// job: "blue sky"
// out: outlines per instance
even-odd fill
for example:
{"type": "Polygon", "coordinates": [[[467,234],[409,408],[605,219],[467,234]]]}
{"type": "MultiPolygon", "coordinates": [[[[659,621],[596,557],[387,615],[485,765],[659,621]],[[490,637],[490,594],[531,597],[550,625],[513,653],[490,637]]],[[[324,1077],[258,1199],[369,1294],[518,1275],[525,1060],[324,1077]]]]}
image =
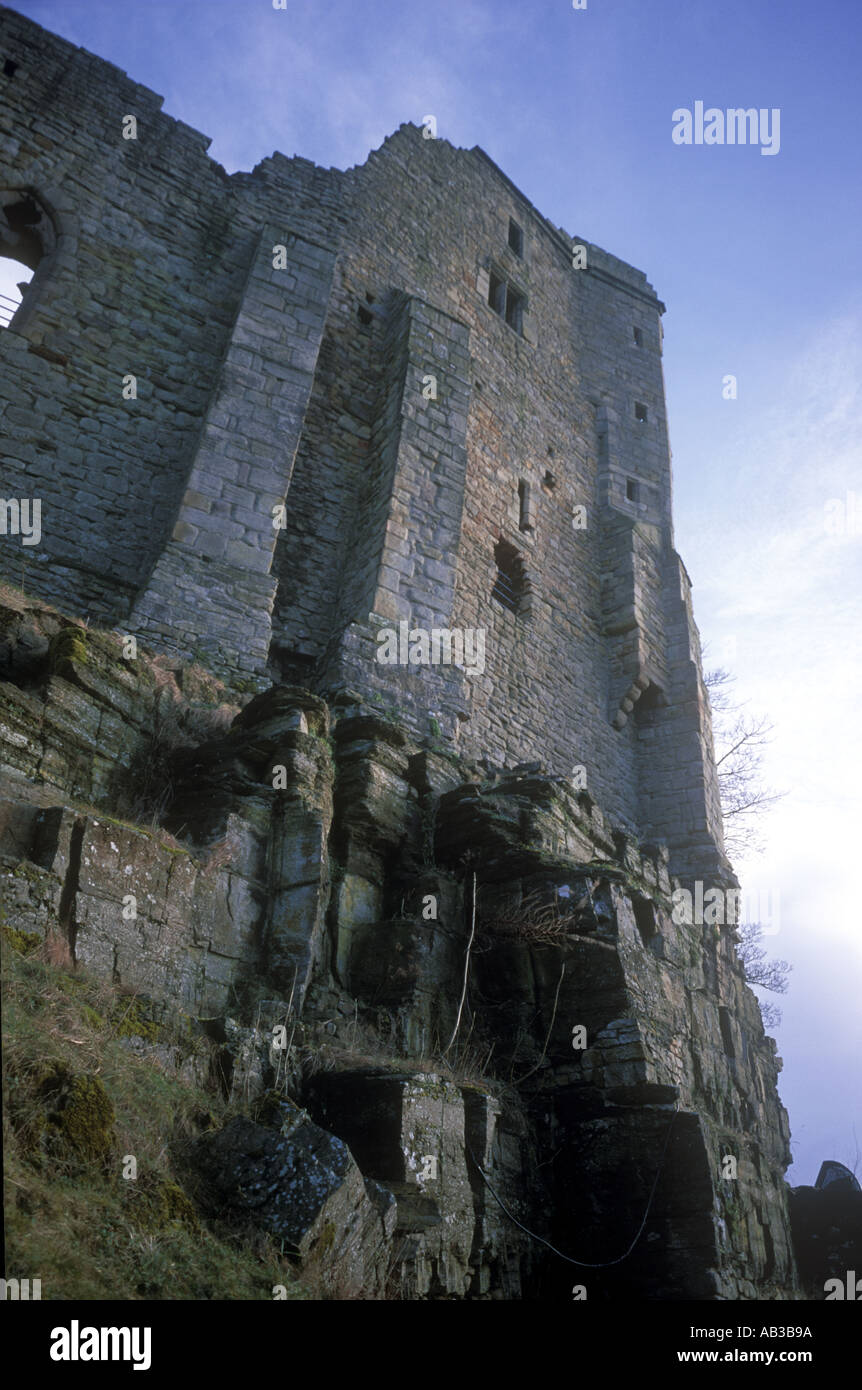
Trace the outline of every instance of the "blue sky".
{"type": "Polygon", "coordinates": [[[746,889],[780,895],[780,929],[766,944],[795,966],[777,1039],[785,1065],[780,1088],[793,1128],[793,1182],[813,1182],[822,1158],[855,1163],[854,1128],[862,1152],[860,1080],[862,933],[856,870],[860,829],[862,642],[862,329],[860,137],[862,133],[862,7],[857,0],[590,0],[577,12],[568,0],[288,0],[285,12],[265,0],[19,0],[14,8],[110,61],[165,97],[165,110],[212,137],[211,155],[229,170],[248,169],[275,149],[343,168],[360,161],[403,121],[436,115],[439,134],[458,145],[481,145],[547,217],[645,270],[668,309],[665,319],[665,371],[674,462],[676,540],[693,580],[696,617],[711,656],[736,672],[738,694],[777,725],[766,777],[789,794],[767,820],[765,855],[738,865],[746,889]],[[780,108],[780,151],[767,157],[755,146],[677,146],[671,138],[673,111],[699,101],[714,107],[780,108]],[[737,376],[737,400],[722,398],[725,375],[737,376]]]}

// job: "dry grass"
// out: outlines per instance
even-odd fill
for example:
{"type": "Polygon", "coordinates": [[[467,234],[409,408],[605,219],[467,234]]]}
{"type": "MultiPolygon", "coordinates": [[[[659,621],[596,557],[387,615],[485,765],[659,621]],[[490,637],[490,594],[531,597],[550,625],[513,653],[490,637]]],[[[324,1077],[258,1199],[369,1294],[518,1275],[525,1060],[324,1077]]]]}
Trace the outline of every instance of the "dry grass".
{"type": "Polygon", "coordinates": [[[511,900],[485,912],[482,917],[483,936],[487,945],[489,939],[502,939],[528,945],[564,945],[570,934],[578,929],[578,923],[585,908],[589,907],[589,893],[585,892],[579,900],[565,899],[549,903],[543,893],[537,891],[519,900],[511,900]]]}
{"type": "Polygon", "coordinates": [[[3,1111],[7,1277],[41,1277],[43,1299],[271,1299],[274,1285],[285,1284],[288,1298],[310,1297],[270,1238],[199,1219],[180,1182],[183,1149],[205,1128],[222,1123],[230,1112],[217,1096],[182,1082],[134,1054],[122,1040],[138,1026],[129,1017],[140,1001],[120,994],[108,983],[70,974],[33,954],[24,957],[3,941],[3,1111]],[[101,1099],[102,1132],[109,1137],[97,1160],[69,1142],[57,1120],[56,1095],[76,1090],[101,1099]],[[123,1179],[123,1165],[128,1155],[136,1157],[137,1179],[123,1179]]]}
{"type": "Polygon", "coordinates": [[[434,1076],[457,1085],[467,1085],[498,1093],[501,1084],[498,1079],[486,1074],[493,1056],[494,1044],[488,1046],[470,1045],[469,1041],[445,1058],[438,1054],[420,1056],[400,1054],[391,1048],[371,1042],[357,1048],[325,1043],[306,1044],[300,1048],[303,1076],[309,1078],[319,1071],[377,1070],[399,1074],[434,1076]]]}
{"type": "Polygon", "coordinates": [[[23,589],[13,586],[6,582],[0,582],[0,607],[10,610],[19,614],[26,612],[32,608],[42,608],[53,614],[57,611],[35,600],[28,599],[23,589]]]}
{"type": "Polygon", "coordinates": [[[147,746],[139,753],[120,793],[120,813],[130,821],[160,825],[174,798],[176,789],[175,755],[225,735],[240,707],[222,703],[215,706],[188,703],[179,688],[174,670],[163,668],[156,660],[151,664],[157,687],[153,708],[153,723],[147,746]]]}

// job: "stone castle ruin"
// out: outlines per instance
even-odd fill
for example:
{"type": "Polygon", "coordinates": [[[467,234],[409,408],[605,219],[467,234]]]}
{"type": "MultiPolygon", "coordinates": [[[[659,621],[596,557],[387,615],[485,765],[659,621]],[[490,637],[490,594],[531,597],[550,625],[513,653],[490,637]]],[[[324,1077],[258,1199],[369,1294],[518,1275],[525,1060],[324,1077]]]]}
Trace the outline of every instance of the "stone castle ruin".
{"type": "MultiPolygon", "coordinates": [[[[735,953],[733,915],[677,921],[674,889],[730,894],[737,884],[724,852],[709,712],[687,574],[673,543],[670,458],[662,370],[662,304],[641,272],[546,220],[481,149],[461,150],[409,123],[347,172],[276,154],[231,177],[207,155],[207,138],[161,111],[161,99],[110,65],[4,8],[0,13],[0,253],[35,272],[0,337],[0,491],[7,503],[40,500],[41,538],[28,548],[10,523],[0,541],[0,575],[27,595],[4,611],[2,755],[8,777],[0,829],[7,898],[32,931],[63,936],[74,961],[197,1019],[226,1092],[263,1093],[280,1077],[297,1150],[324,1132],[333,1150],[331,1189],[302,1219],[278,1197],[262,1221],[308,1252],[335,1226],[334,1251],[371,1290],[379,1286],[381,1239],[409,1297],[569,1297],[576,1281],[594,1298],[785,1298],[796,1290],[787,1214],[788,1125],[775,1088],[779,1063],[735,953]],[[240,711],[230,725],[175,750],[162,821],[194,849],[181,863],[152,834],[104,820],[154,744],[166,674],[185,709],[203,666],[240,711]],[[479,1076],[446,1070],[468,1033],[489,1061],[479,1076]],[[298,1044],[336,1049],[337,1066],[305,1075],[298,1044]],[[288,1019],[288,1058],[274,1055],[273,1030],[288,1019]],[[120,911],[131,880],[139,906],[132,923],[120,911]],[[214,870],[201,867],[212,844],[228,846],[214,870]],[[566,1264],[521,1227],[587,1265],[566,1264]]],[[[225,1202],[240,1201],[229,1174],[250,1142],[239,1124],[201,1158],[225,1202]]]]}

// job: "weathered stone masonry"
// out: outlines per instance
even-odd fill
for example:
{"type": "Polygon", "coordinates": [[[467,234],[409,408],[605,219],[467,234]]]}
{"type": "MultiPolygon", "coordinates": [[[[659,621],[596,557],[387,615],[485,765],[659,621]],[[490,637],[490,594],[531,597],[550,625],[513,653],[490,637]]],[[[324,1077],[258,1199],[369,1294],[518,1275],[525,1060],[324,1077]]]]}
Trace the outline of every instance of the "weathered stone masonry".
{"type": "Polygon", "coordinates": [[[43,499],[41,545],[0,536],[0,573],[27,595],[0,594],[0,886],[9,923],[62,944],[70,960],[191,1019],[203,1051],[175,1063],[244,1102],[280,1086],[297,1163],[306,1176],[324,1151],[333,1189],[299,1221],[277,1179],[282,1130],[232,1121],[205,1156],[219,1201],[238,1207],[252,1177],[276,1194],[258,1221],[306,1254],[333,1244],[332,1261],[376,1297],[396,1263],[404,1297],[570,1298],[571,1273],[499,1211],[479,1168],[526,1227],[589,1263],[615,1258],[649,1215],[632,1258],[589,1275],[590,1298],[787,1298],[796,1292],[783,1172],[789,1159],[787,1118],[776,1092],[779,1064],[727,929],[674,921],[671,893],[682,882],[735,883],[724,853],[709,715],[688,578],[672,541],[670,461],[661,362],[661,304],[642,273],[548,223],[480,149],[460,150],[405,124],[359,167],[341,172],[277,154],[232,177],[206,156],[207,139],[161,112],[161,100],[109,65],[3,8],[0,26],[0,250],[39,268],[10,327],[0,333],[0,495],[43,499]],[[485,670],[378,664],[378,633],[399,625],[485,630],[485,670]],[[205,723],[170,754],[171,794],[160,821],[182,844],[113,817],[164,740],[165,709],[194,729],[204,706],[205,723]],[[484,1070],[459,1079],[429,1071],[455,1028],[473,908],[479,929],[464,1012],[484,1070]],[[529,936],[535,901],[557,911],[551,936],[529,936]],[[296,1043],[276,1057],[271,1028],[287,1019],[296,1043]],[[307,1076],[301,1059],[330,1047],[336,1060],[307,1076]],[[130,922],[121,909],[131,883],[140,909],[130,922]],[[124,633],[140,637],[136,662],[123,656],[124,633]],[[190,657],[223,678],[217,695],[190,657]],[[589,1045],[573,1049],[572,1025],[584,1025],[589,1045]],[[587,267],[573,267],[572,244],[586,247],[587,267]]]}
{"type": "MultiPolygon", "coordinates": [[[[46,597],[127,627],[166,649],[204,656],[219,670],[299,679],[324,693],[347,684],[398,705],[425,732],[429,714],[463,752],[509,765],[538,759],[557,775],[585,765],[589,790],[623,825],[669,844],[675,871],[725,875],[709,725],[685,572],[672,547],[669,458],[661,365],[661,305],[642,274],[586,242],[587,269],[572,269],[572,239],[542,218],[481,150],[461,151],[405,125],[360,167],[344,172],[277,155],[232,178],[206,156],[206,139],[160,112],[160,99],[107,65],[4,9],[3,45],[18,67],[2,81],[2,204],[9,210],[28,198],[41,213],[45,256],[19,313],[0,341],[5,495],[29,496],[38,477],[45,537],[27,567],[27,583],[46,597]],[[487,670],[469,679],[451,667],[418,673],[375,663],[377,630],[401,618],[415,625],[486,629],[487,670]],[[499,540],[517,550],[530,597],[518,615],[491,599],[499,540]],[[491,276],[507,279],[523,298],[521,333],[487,303],[491,276]],[[529,529],[520,528],[519,483],[529,487],[529,529]],[[137,376],[138,399],[123,400],[122,377],[137,376]],[[137,116],[137,139],[122,139],[125,115],[137,116]],[[520,252],[509,246],[510,219],[522,229],[520,252]],[[586,530],[572,527],[574,507],[586,506],[586,530]],[[286,526],[273,527],[273,508],[286,503],[286,526]],[[436,376],[436,400],[422,394],[428,374],[436,376]]],[[[21,546],[5,540],[0,562],[20,582],[21,546]]]]}

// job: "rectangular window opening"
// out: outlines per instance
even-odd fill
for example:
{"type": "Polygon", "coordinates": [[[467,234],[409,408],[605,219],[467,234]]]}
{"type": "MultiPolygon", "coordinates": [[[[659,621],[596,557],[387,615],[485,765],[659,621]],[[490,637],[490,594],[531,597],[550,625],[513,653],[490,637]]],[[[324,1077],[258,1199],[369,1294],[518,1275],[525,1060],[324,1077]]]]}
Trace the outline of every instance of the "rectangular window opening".
{"type": "Polygon", "coordinates": [[[494,553],[496,564],[496,578],[490,597],[517,616],[522,616],[527,610],[528,583],[524,571],[522,557],[508,542],[501,540],[495,547],[494,553]]]}
{"type": "Polygon", "coordinates": [[[506,321],[519,335],[522,331],[524,296],[518,293],[512,286],[508,284],[507,289],[506,310],[505,315],[506,321]]]}
{"type": "Polygon", "coordinates": [[[626,480],[626,497],[629,502],[639,502],[639,489],[637,481],[628,477],[626,480]]]}
{"type": "Polygon", "coordinates": [[[635,418],[640,423],[646,423],[648,418],[648,410],[646,405],[637,401],[635,404],[635,418]]]}
{"type": "Polygon", "coordinates": [[[508,243],[509,247],[519,258],[523,258],[524,244],[524,236],[523,229],[510,217],[509,222],[508,243]]]}
{"type": "Polygon", "coordinates": [[[637,347],[641,347],[643,344],[643,339],[642,330],[638,327],[634,325],[633,330],[634,342],[637,347]]]}
{"type": "Polygon", "coordinates": [[[510,284],[498,271],[491,269],[489,273],[488,303],[493,310],[506,321],[508,325],[520,335],[522,335],[525,297],[510,284]]]}
{"type": "Polygon", "coordinates": [[[496,273],[492,270],[489,277],[489,284],[488,303],[495,312],[501,316],[505,316],[506,310],[506,282],[496,273]]]}

